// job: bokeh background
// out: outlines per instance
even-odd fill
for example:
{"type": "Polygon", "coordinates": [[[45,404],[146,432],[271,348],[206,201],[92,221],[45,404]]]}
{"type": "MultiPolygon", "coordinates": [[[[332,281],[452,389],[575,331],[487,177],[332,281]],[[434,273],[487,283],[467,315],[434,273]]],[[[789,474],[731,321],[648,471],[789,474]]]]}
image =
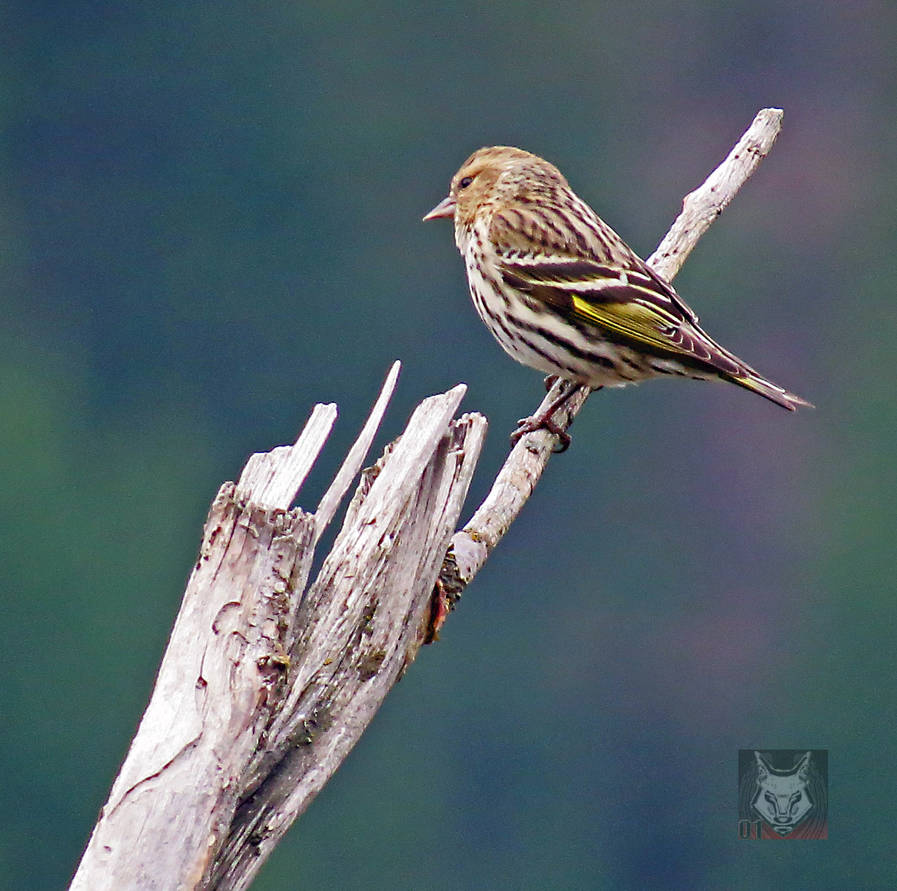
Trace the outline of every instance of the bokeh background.
{"type": "Polygon", "coordinates": [[[403,359],[404,373],[379,445],[396,434],[419,399],[463,381],[470,385],[464,408],[486,413],[491,429],[465,514],[473,509],[506,454],[508,431],[542,396],[541,376],[507,360],[474,315],[448,224],[420,224],[467,153],[485,143],[515,143],[548,157],[640,253],[650,253],[690,191],[725,155],[761,106],[785,108],[785,129],[770,157],[692,255],[676,282],[714,337],[819,407],[792,416],[738,388],[669,380],[594,396],[576,423],[572,450],[553,462],[531,503],[448,622],[439,645],[425,649],[344,766],[265,866],[256,888],[881,888],[894,886],[895,756],[895,403],[894,394],[897,89],[897,6],[884,0],[781,2],[379,3],[8,2],[0,11],[0,467],[0,588],[3,634],[0,884],[13,889],[62,888],[70,877],[143,709],[218,485],[237,476],[247,455],[293,439],[314,401],[337,401],[342,417],[301,503],[312,508],[362,421],[392,359],[403,359]],[[737,750],[744,747],[829,749],[829,841],[760,844],[737,839],[737,750]]]}

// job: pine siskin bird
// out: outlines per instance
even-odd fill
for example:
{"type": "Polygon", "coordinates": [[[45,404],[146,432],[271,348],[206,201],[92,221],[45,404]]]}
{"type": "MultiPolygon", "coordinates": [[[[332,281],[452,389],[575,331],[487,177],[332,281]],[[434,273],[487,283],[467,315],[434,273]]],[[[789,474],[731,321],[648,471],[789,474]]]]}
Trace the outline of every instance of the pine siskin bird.
{"type": "Polygon", "coordinates": [[[514,438],[543,426],[560,436],[565,448],[570,439],[550,421],[552,414],[579,387],[620,386],[666,375],[729,381],[759,394],[789,410],[811,404],[770,381],[711,339],[698,325],[698,318],[667,281],[656,274],[572,189],[556,167],[538,156],[513,147],[494,146],[476,150],[453,177],[448,195],[422,219],[453,218],[456,244],[465,262],[470,291],[477,313],[505,351],[519,362],[568,381],[571,385],[543,414],[522,420],[514,438]]]}

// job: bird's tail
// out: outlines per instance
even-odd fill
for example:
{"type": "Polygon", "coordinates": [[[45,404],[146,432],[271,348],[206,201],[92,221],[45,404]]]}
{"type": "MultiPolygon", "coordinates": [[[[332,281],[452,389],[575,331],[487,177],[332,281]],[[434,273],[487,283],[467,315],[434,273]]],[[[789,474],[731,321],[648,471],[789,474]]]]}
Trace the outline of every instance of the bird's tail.
{"type": "Polygon", "coordinates": [[[711,339],[706,333],[698,329],[701,345],[709,354],[709,361],[705,360],[714,370],[719,377],[758,394],[790,411],[795,411],[799,406],[814,408],[811,403],[767,379],[742,360],[711,339]]]}
{"type": "Polygon", "coordinates": [[[813,404],[778,385],[764,378],[748,366],[742,364],[738,371],[734,374],[722,373],[723,378],[760,395],[790,411],[794,411],[800,406],[813,408],[813,404]]]}

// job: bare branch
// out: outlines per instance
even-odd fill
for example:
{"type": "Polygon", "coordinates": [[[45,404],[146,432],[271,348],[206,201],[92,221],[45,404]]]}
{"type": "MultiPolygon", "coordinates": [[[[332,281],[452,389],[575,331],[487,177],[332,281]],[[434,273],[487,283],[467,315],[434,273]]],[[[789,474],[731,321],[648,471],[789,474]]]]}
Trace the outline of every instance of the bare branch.
{"type": "Polygon", "coordinates": [[[669,281],[675,276],[699,240],[728,205],[770,151],[781,129],[783,117],[782,109],[768,108],[759,111],[751,125],[725,159],[700,186],[683,199],[683,209],[666,235],[647,261],[656,272],[669,281]]]}

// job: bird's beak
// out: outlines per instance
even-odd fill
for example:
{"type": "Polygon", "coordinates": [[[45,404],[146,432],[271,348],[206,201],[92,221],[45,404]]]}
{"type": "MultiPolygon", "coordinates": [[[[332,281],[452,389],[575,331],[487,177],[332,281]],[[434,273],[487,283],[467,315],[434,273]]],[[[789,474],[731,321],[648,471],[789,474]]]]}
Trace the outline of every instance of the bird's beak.
{"type": "Polygon", "coordinates": [[[440,202],[423,217],[423,221],[427,221],[439,218],[453,218],[456,206],[455,200],[450,194],[440,202]]]}

